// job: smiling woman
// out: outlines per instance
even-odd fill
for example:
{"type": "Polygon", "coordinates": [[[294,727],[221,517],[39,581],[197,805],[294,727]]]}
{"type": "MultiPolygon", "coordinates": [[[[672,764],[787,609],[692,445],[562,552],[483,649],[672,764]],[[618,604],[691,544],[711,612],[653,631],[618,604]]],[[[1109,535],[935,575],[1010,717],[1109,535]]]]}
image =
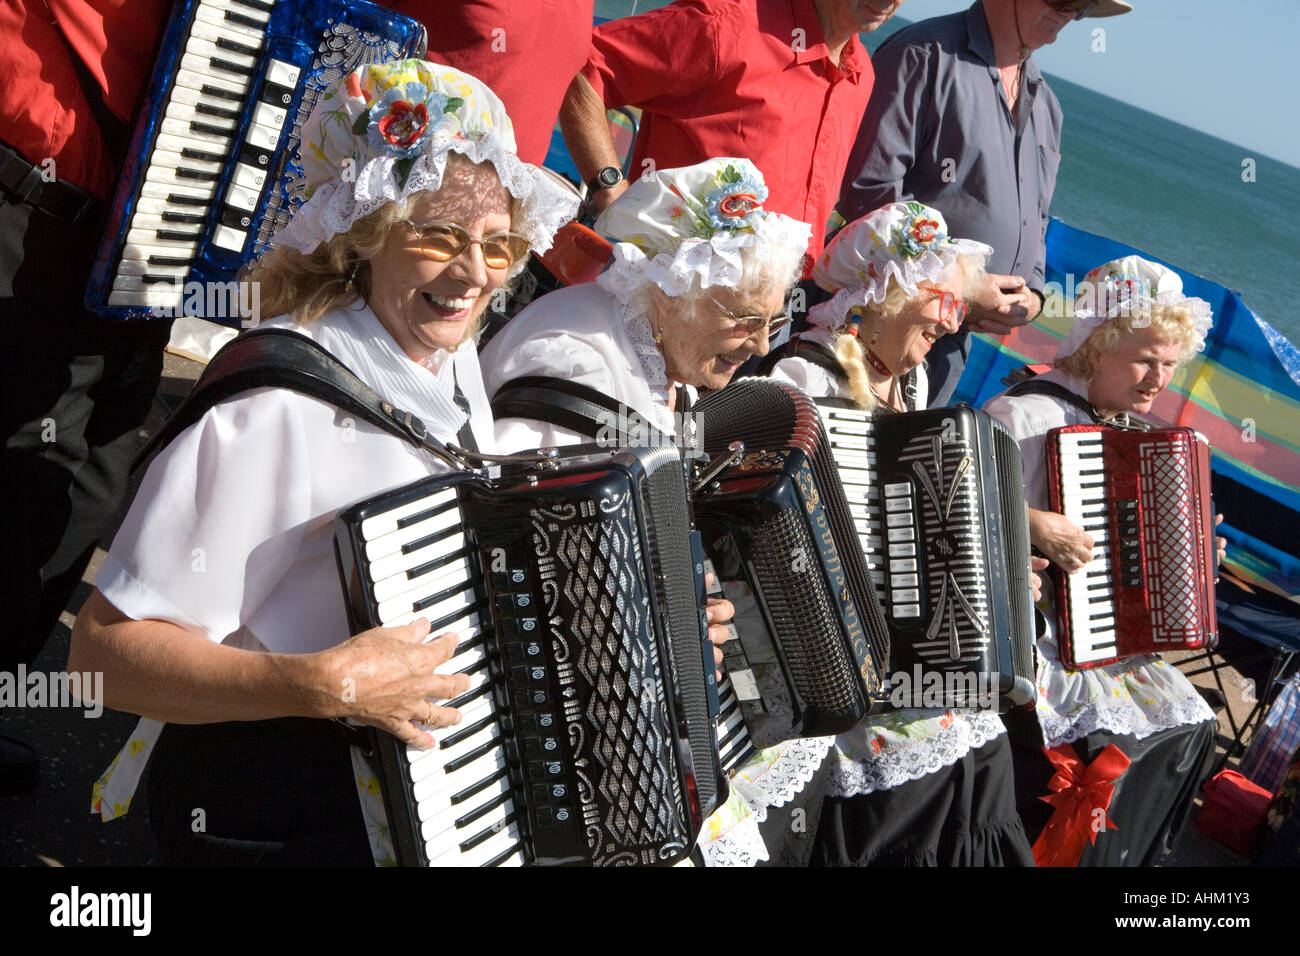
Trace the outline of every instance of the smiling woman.
{"type": "MultiPolygon", "coordinates": [[[[983,264],[991,250],[981,243],[949,236],[945,219],[937,209],[915,201],[889,203],[845,227],[828,246],[815,267],[814,276],[821,287],[834,293],[830,300],[815,307],[808,318],[812,329],[797,338],[794,348],[832,354],[845,378],[845,391],[864,409],[912,410],[927,393],[923,362],[936,340],[959,329],[966,313],[965,291],[977,287],[983,276],[983,264]]],[[[814,395],[826,394],[832,385],[811,363],[800,360],[788,367],[792,372],[807,373],[811,378],[795,378],[793,382],[814,395]]],[[[780,359],[775,357],[764,365],[770,369],[780,359]]]]}
{"type": "MultiPolygon", "coordinates": [[[[902,708],[873,716],[834,739],[825,805],[813,852],[814,863],[827,866],[981,866],[1024,865],[1033,862],[1030,847],[1016,814],[1011,778],[1011,749],[996,711],[968,709],[902,708]]],[[[925,406],[924,360],[933,342],[959,328],[964,313],[963,288],[977,285],[989,247],[951,235],[940,210],[917,202],[893,202],[847,225],[827,246],[813,272],[818,285],[835,294],[810,312],[811,328],[767,361],[772,377],[794,383],[816,399],[851,399],[877,417],[925,406]]]]}
{"type": "MultiPolygon", "coordinates": [[[[481,358],[489,394],[496,394],[509,380],[541,376],[595,390],[665,435],[673,435],[679,392],[688,401],[698,388],[716,389],[725,386],[745,359],[768,352],[768,335],[788,322],[784,309],[785,295],[798,276],[810,232],[808,225],[762,209],[768,192],[761,173],[747,160],[721,158],[676,170],[662,170],[633,184],[596,222],[596,230],[615,243],[612,264],[594,283],[558,290],[526,309],[486,346],[481,358]]],[[[498,413],[498,437],[503,449],[574,443],[590,437],[564,425],[498,413]]]]}
{"type": "MultiPolygon", "coordinates": [[[[150,820],[169,862],[361,864],[392,859],[374,775],[344,732],[344,719],[381,728],[416,748],[433,744],[429,729],[459,723],[460,711],[442,704],[467,688],[466,676],[435,673],[457,647],[455,634],[429,641],[429,620],[351,635],[332,551],[335,511],[371,494],[447,469],[442,461],[325,402],[285,389],[260,387],[211,406],[154,459],[74,628],[70,664],[103,673],[107,704],[145,717],[95,791],[96,805],[106,820],[125,812],[147,761],[150,820]]],[[[344,77],[322,97],[303,129],[301,148],[309,196],[245,280],[260,283],[267,326],[308,336],[388,401],[417,415],[435,439],[491,452],[493,426],[471,338],[493,292],[522,267],[528,247],[546,249],[556,228],[572,216],[576,202],[516,155],[510,121],[497,97],[475,78],[437,64],[414,60],[366,67],[344,77]]]]}
{"type": "MultiPolygon", "coordinates": [[[[799,276],[810,233],[808,225],[762,209],[768,191],[761,173],[748,160],[721,158],[678,169],[661,170],[632,184],[597,220],[595,229],[615,243],[612,264],[595,282],[551,292],[522,311],[485,348],[481,357],[485,381],[498,417],[498,443],[503,450],[613,440],[617,445],[646,444],[651,432],[689,446],[697,439],[688,409],[698,389],[722,389],[748,357],[767,354],[769,334],[788,323],[783,300],[799,276]],[[605,417],[564,414],[535,400],[538,389],[581,400],[605,417]]],[[[768,807],[804,815],[811,808],[792,799],[806,786],[820,798],[820,786],[809,782],[828,749],[827,742],[797,740],[772,748],[738,771],[740,781],[727,805],[705,824],[699,848],[712,863],[768,859],[757,825],[764,817],[782,839],[790,834],[768,807]]],[[[728,601],[713,601],[709,607],[710,635],[716,645],[728,635],[723,623],[735,611],[728,601]]]]}

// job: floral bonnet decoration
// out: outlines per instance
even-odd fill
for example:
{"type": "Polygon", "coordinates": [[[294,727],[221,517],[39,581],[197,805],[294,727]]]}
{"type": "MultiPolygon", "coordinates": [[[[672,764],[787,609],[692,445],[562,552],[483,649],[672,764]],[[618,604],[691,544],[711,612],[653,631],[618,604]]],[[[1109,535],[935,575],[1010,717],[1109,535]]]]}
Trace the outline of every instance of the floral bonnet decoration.
{"type": "Polygon", "coordinates": [[[308,253],[390,201],[404,201],[417,192],[439,189],[449,152],[461,153],[474,163],[490,162],[503,185],[519,203],[522,213],[512,225],[539,253],[549,248],[555,231],[576,214],[577,200],[541,171],[518,158],[512,125],[500,99],[479,79],[450,67],[416,59],[363,66],[341,78],[324,93],[303,127],[300,149],[308,197],[273,241],[308,253]]]}
{"type": "Polygon", "coordinates": [[[1074,322],[1058,350],[1057,361],[1076,352],[1102,323],[1120,316],[1141,315],[1153,304],[1186,305],[1191,309],[1193,329],[1192,354],[1203,351],[1213,319],[1211,304],[1199,298],[1183,296],[1182,278],[1170,268],[1135,255],[1130,255],[1106,263],[1088,272],[1077,287],[1073,312],[1074,322]]]}
{"type": "Polygon", "coordinates": [[[993,250],[987,245],[971,240],[950,237],[943,215],[936,208],[914,201],[890,203],[845,226],[828,244],[814,268],[814,279],[820,287],[834,293],[831,299],[813,307],[809,313],[809,324],[839,332],[854,326],[863,307],[884,302],[891,280],[913,297],[920,293],[919,283],[942,281],[950,274],[959,254],[985,259],[993,250]]]}
{"type": "Polygon", "coordinates": [[[698,276],[701,289],[716,286],[736,288],[742,279],[741,249],[753,245],[793,245],[805,250],[812,231],[808,224],[762,209],[768,193],[762,174],[748,159],[716,158],[688,167],[656,171],[634,182],[597,220],[594,229],[614,243],[612,263],[596,280],[606,291],[625,302],[649,281],[670,296],[682,295],[691,288],[693,277],[698,276]]]}

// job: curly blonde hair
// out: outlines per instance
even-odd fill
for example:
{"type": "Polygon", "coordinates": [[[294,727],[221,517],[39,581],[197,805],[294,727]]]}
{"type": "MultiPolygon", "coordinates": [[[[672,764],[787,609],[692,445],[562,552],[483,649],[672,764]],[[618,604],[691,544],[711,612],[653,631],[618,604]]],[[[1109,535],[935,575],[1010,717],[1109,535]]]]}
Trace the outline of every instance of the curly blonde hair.
{"type": "MultiPolygon", "coordinates": [[[[394,225],[408,219],[415,204],[428,193],[415,193],[404,202],[389,201],[374,212],[356,221],[348,231],[334,236],[307,255],[287,246],[276,246],[247,266],[241,277],[246,281],[259,283],[261,313],[268,317],[288,314],[301,324],[307,324],[334,310],[369,298],[371,291],[370,260],[381,252],[394,225]]],[[[489,163],[475,163],[458,153],[448,153],[443,182],[473,174],[472,170],[489,170],[499,185],[495,168],[489,163]]],[[[526,256],[511,265],[505,288],[527,266],[526,256]]],[[[518,199],[510,195],[510,212],[512,224],[519,218],[522,206],[518,199]]]]}
{"type": "Polygon", "coordinates": [[[1069,355],[1056,360],[1053,367],[1086,381],[1091,381],[1101,355],[1117,351],[1122,338],[1135,331],[1150,328],[1158,340],[1176,342],[1180,345],[1179,366],[1187,363],[1197,354],[1198,336],[1194,313],[1189,304],[1152,303],[1141,308],[1122,311],[1120,315],[1101,322],[1080,347],[1069,355]]]}
{"type": "MultiPolygon", "coordinates": [[[[842,332],[834,338],[834,352],[847,378],[851,394],[856,404],[868,411],[874,411],[880,402],[871,386],[865,363],[865,354],[862,339],[869,339],[879,329],[880,323],[896,317],[914,297],[890,277],[883,302],[854,310],[862,316],[857,335],[842,332]]],[[[963,296],[967,297],[974,291],[984,274],[986,256],[959,254],[955,260],[963,269],[963,296]]]]}

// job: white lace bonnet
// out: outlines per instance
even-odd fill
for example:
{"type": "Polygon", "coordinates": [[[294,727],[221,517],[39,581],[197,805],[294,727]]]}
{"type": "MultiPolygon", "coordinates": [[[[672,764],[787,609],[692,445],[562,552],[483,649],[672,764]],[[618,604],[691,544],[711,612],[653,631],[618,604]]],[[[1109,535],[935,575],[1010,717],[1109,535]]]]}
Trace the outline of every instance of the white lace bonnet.
{"type": "Polygon", "coordinates": [[[504,186],[519,202],[523,212],[511,229],[527,238],[534,251],[549,249],[555,231],[576,214],[577,201],[537,168],[518,159],[512,125],[500,99],[480,80],[458,70],[419,59],[363,66],[337,81],[321,98],[303,128],[300,147],[308,197],[273,241],[307,254],[332,237],[348,231],[354,223],[391,200],[402,202],[417,192],[437,190],[441,185],[448,152],[456,151],[476,163],[491,162],[504,186]]]}
{"type": "Polygon", "coordinates": [[[814,278],[819,286],[835,295],[809,310],[809,324],[836,332],[850,324],[852,310],[885,301],[891,279],[911,296],[919,295],[919,282],[939,282],[949,275],[959,254],[985,258],[993,249],[979,242],[949,236],[945,219],[937,209],[916,201],[897,201],[875,210],[844,227],[825,248],[814,269],[814,278]]]}
{"type": "Polygon", "coordinates": [[[612,265],[596,279],[601,288],[625,303],[645,284],[652,281],[669,297],[687,293],[697,275],[701,289],[716,286],[736,288],[742,280],[741,249],[753,245],[794,245],[805,250],[812,231],[808,224],[761,208],[769,193],[761,173],[748,159],[716,158],[688,167],[660,170],[635,182],[597,219],[594,229],[614,243],[612,265]]]}
{"type": "Polygon", "coordinates": [[[1076,290],[1073,314],[1074,322],[1057,352],[1057,361],[1076,352],[1102,323],[1122,315],[1139,314],[1153,303],[1174,305],[1185,304],[1192,310],[1194,354],[1203,350],[1213,318],[1211,305],[1203,299],[1182,295],[1182,278],[1173,270],[1135,255],[1130,255],[1106,263],[1088,272],[1076,290]]]}

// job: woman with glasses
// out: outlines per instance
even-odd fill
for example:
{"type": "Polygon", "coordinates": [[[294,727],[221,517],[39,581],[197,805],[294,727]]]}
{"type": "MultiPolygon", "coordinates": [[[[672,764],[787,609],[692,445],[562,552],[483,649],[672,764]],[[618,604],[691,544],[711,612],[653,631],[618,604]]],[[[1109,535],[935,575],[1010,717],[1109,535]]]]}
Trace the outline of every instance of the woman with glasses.
{"type": "MultiPolygon", "coordinates": [[[[761,209],[767,191],[761,174],[748,160],[723,158],[680,169],[660,171],[633,184],[595,223],[596,231],[614,242],[612,265],[593,283],[558,290],[525,309],[485,347],[481,359],[489,395],[516,378],[539,376],[571,382],[601,392],[664,435],[675,435],[673,412],[681,414],[697,389],[719,389],[728,383],[739,366],[752,356],[767,354],[769,336],[789,322],[784,306],[786,294],[796,279],[810,232],[807,225],[761,209]]],[[[498,419],[498,434],[503,449],[591,440],[570,428],[518,418],[498,419]]]]}
{"type": "MultiPolygon", "coordinates": [[[[1032,865],[1032,854],[1016,810],[1011,773],[1011,752],[1001,719],[995,711],[905,708],[873,716],[835,740],[826,800],[814,848],[813,864],[831,866],[971,866],[1032,865]]],[[[833,296],[810,311],[811,328],[768,358],[769,375],[796,384],[814,398],[847,398],[876,415],[915,411],[925,406],[924,360],[934,341],[959,328],[966,310],[962,291],[979,285],[989,248],[981,243],[950,237],[940,211],[916,202],[896,202],[875,211],[845,227],[826,248],[814,269],[814,279],[833,296]]]]}
{"type": "MultiPolygon", "coordinates": [[[[107,704],[145,717],[95,793],[105,819],[124,812],[148,758],[150,819],[169,863],[361,863],[389,859],[376,783],[368,767],[349,751],[341,719],[377,726],[420,748],[433,745],[428,729],[459,723],[458,711],[438,705],[465,689],[467,678],[433,673],[457,647],[455,634],[427,642],[428,620],[350,635],[332,547],[334,513],[344,505],[447,468],[438,459],[322,401],[283,389],[263,388],[222,401],[181,434],[154,459],[74,628],[69,667],[103,672],[107,704]]],[[[322,97],[303,130],[301,152],[310,195],[246,279],[259,284],[266,326],[293,329],[326,349],[385,399],[418,415],[436,439],[491,451],[494,429],[472,339],[491,295],[523,267],[528,247],[543,249],[577,205],[516,155],[510,123],[498,98],[477,79],[444,66],[413,60],[363,68],[343,78],[322,97]]]]}
{"type": "MultiPolygon", "coordinates": [[[[786,294],[798,278],[811,229],[805,224],[761,208],[767,192],[761,172],[745,159],[719,158],[681,169],[661,170],[632,184],[596,221],[595,229],[614,243],[612,263],[593,283],[560,289],[530,304],[487,344],[481,356],[485,382],[498,416],[498,445],[503,450],[596,441],[611,445],[648,444],[667,438],[688,445],[694,440],[689,408],[698,390],[724,388],[743,361],[768,352],[768,337],[789,322],[784,307],[786,294]],[[503,402],[520,379],[587,396],[602,411],[604,425],[536,412],[525,418],[503,402]]],[[[758,826],[785,837],[791,833],[789,815],[806,793],[805,786],[823,764],[830,740],[791,741],[766,752],[732,778],[731,799],[706,824],[699,847],[708,863],[804,862],[782,855],[786,847],[766,844],[758,826]]],[[[729,601],[719,601],[710,606],[711,635],[717,644],[729,633],[722,624],[734,611],[729,601]]]]}

